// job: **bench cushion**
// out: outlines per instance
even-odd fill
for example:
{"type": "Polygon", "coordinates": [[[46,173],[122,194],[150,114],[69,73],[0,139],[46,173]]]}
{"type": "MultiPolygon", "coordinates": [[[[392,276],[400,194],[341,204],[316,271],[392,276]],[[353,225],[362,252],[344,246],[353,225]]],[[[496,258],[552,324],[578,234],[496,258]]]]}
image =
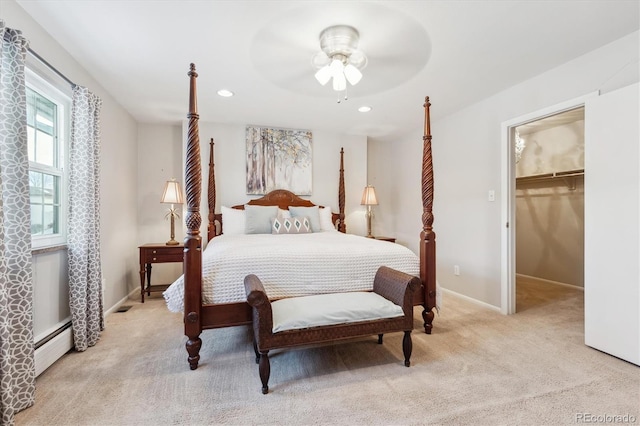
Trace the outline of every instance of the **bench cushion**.
{"type": "Polygon", "coordinates": [[[347,293],[337,293],[290,298],[280,300],[272,302],[273,333],[281,332],[287,330],[308,328],[312,327],[375,320],[379,319],[400,317],[404,315],[402,307],[373,292],[351,292],[347,293]]]}

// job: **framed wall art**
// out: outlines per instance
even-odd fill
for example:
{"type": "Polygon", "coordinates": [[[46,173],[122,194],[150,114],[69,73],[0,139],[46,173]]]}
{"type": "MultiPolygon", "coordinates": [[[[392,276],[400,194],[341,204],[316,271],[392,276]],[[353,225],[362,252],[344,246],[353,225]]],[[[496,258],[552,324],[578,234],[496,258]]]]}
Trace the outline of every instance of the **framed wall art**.
{"type": "Polygon", "coordinates": [[[312,195],[312,132],[308,130],[298,130],[252,126],[246,126],[246,179],[247,195],[263,195],[275,189],[286,189],[297,195],[312,195]]]}

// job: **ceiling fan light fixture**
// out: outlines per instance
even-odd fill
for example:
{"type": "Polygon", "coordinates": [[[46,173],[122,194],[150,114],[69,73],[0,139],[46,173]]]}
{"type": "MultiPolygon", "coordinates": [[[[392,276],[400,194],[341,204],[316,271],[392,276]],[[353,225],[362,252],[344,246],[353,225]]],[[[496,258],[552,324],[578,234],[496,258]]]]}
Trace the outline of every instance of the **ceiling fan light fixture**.
{"type": "Polygon", "coordinates": [[[330,67],[331,73],[334,78],[342,74],[343,74],[344,66],[343,62],[339,59],[333,59],[329,67],[330,67]]]}
{"type": "Polygon", "coordinates": [[[357,85],[363,76],[360,70],[366,65],[367,61],[366,57],[363,52],[357,49],[359,40],[359,33],[355,28],[345,25],[335,25],[327,28],[320,33],[320,42],[321,52],[316,53],[312,58],[312,62],[315,67],[320,69],[315,73],[315,77],[320,84],[324,85],[332,78],[334,91],[345,91],[347,88],[347,81],[352,85],[357,85]]]}
{"type": "Polygon", "coordinates": [[[355,86],[361,79],[362,77],[362,73],[353,65],[349,63],[344,68],[344,74],[346,78],[350,84],[355,86]]]}
{"type": "Polygon", "coordinates": [[[316,80],[322,85],[326,85],[331,78],[332,77],[332,73],[331,68],[327,65],[325,65],[316,72],[314,76],[315,76],[316,80]]]}
{"type": "Polygon", "coordinates": [[[346,89],[347,85],[347,81],[343,72],[340,73],[333,76],[333,89],[336,91],[343,91],[346,89]]]}

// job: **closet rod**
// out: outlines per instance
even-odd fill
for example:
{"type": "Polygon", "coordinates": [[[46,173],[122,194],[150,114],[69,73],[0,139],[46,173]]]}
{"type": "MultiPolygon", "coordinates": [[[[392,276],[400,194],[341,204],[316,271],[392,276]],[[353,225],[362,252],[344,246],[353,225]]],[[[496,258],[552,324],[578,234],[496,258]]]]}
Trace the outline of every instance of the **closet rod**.
{"type": "MultiPolygon", "coordinates": [[[[28,52],[44,65],[48,67],[52,71],[55,73],[65,81],[74,89],[77,85],[68,78],[57,69],[48,62],[36,52],[30,48],[27,48],[28,52]]],[[[9,33],[5,30],[3,37],[5,41],[9,42],[10,38],[9,33]]]]}
{"type": "Polygon", "coordinates": [[[516,182],[521,183],[555,179],[556,178],[562,178],[573,177],[584,176],[584,169],[577,169],[565,171],[548,173],[528,176],[516,177],[516,182]]]}

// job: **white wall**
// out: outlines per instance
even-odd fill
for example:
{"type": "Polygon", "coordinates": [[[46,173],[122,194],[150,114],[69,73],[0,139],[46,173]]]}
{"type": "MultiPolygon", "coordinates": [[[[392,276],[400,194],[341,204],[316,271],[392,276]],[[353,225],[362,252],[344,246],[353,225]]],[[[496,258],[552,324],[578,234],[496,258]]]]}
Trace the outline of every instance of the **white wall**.
{"type": "MultiPolygon", "coordinates": [[[[138,124],[138,174],[137,178],[138,196],[137,200],[138,218],[138,240],[139,244],[167,242],[170,238],[170,222],[164,219],[170,205],[160,202],[166,181],[175,178],[184,190],[182,156],[182,138],[181,127],[178,125],[138,124]]],[[[181,220],[176,220],[176,240],[181,241],[185,238],[181,220]]]]}
{"type": "Polygon", "coordinates": [[[100,216],[102,268],[104,283],[104,307],[108,310],[122,300],[139,281],[139,276],[135,273],[138,269],[137,232],[137,202],[138,198],[137,185],[137,122],[95,83],[88,83],[88,87],[103,99],[103,106],[101,112],[101,163],[100,167],[101,179],[101,212],[100,216]]]}
{"type": "MultiPolygon", "coordinates": [[[[312,129],[313,169],[312,195],[306,198],[319,205],[330,206],[334,212],[338,213],[338,196],[340,157],[340,148],[344,146],[345,192],[345,221],[348,233],[366,235],[366,222],[364,216],[365,209],[360,204],[362,192],[367,183],[367,142],[366,137],[339,134],[312,129]]],[[[205,240],[207,225],[207,173],[209,158],[209,142],[213,136],[215,144],[215,173],[217,198],[216,203],[216,213],[220,212],[220,207],[241,204],[250,199],[260,197],[246,195],[245,125],[223,124],[207,122],[202,119],[199,123],[203,180],[201,207],[203,221],[201,231],[205,240]]],[[[184,143],[186,147],[186,121],[183,127],[184,143]]]]}
{"type": "MultiPolygon", "coordinates": [[[[435,181],[434,228],[437,235],[437,274],[439,283],[444,287],[494,306],[500,306],[501,281],[501,192],[501,123],[540,109],[599,90],[606,92],[638,81],[639,33],[635,32],[610,44],[499,93],[449,116],[433,121],[432,125],[435,181]],[[489,202],[486,195],[489,190],[496,190],[496,202],[489,202]],[[460,276],[453,276],[453,264],[460,265],[460,276]]],[[[377,146],[369,151],[372,156],[385,156],[369,160],[371,164],[381,164],[383,159],[387,167],[369,171],[369,179],[374,181],[387,180],[393,182],[394,202],[378,206],[379,214],[395,216],[395,234],[417,253],[418,237],[421,228],[420,171],[422,144],[422,114],[420,100],[416,99],[416,129],[387,147],[377,146]]],[[[438,109],[438,99],[431,98],[432,113],[438,109]]],[[[469,78],[474,78],[470,69],[469,78]]],[[[639,143],[631,140],[626,143],[639,143]]]]}
{"type": "MultiPolygon", "coordinates": [[[[180,125],[138,124],[138,172],[137,181],[138,195],[137,199],[138,227],[137,244],[156,243],[164,243],[170,239],[170,222],[164,218],[170,206],[160,202],[166,181],[176,177],[184,192],[182,154],[182,134],[180,125]]],[[[174,263],[154,264],[152,268],[152,284],[166,284],[172,282],[182,274],[182,265],[174,263]]],[[[175,219],[175,240],[182,242],[184,238],[184,217],[180,213],[180,219],[175,219]]]]}
{"type": "MultiPolygon", "coordinates": [[[[419,253],[418,245],[422,228],[421,216],[423,211],[421,193],[422,134],[416,134],[412,136],[401,138],[392,143],[371,138],[368,145],[369,165],[368,181],[376,187],[379,205],[374,207],[374,213],[372,225],[372,231],[374,235],[396,237],[396,243],[404,245],[412,249],[415,253],[419,253]]],[[[419,99],[416,103],[416,121],[425,116],[420,111],[421,103],[419,99]]]]}
{"type": "MultiPolygon", "coordinates": [[[[375,187],[377,197],[379,206],[372,206],[372,235],[377,236],[397,237],[396,243],[406,245],[406,241],[401,241],[396,234],[396,227],[394,213],[396,209],[392,207],[397,200],[397,193],[403,190],[398,191],[396,186],[399,182],[396,178],[390,179],[376,171],[385,170],[389,167],[387,159],[388,151],[393,145],[388,142],[383,141],[372,138],[368,138],[368,184],[375,187]]],[[[416,240],[418,234],[412,236],[416,240]]]]}
{"type": "Polygon", "coordinates": [[[13,0],[2,0],[2,18],[9,27],[20,29],[30,42],[30,47],[72,81],[88,88],[102,99],[101,122],[101,239],[103,274],[105,280],[104,295],[104,305],[106,310],[113,306],[126,296],[136,280],[137,264],[137,223],[136,219],[137,209],[137,123],[62,47],[13,0]]]}

